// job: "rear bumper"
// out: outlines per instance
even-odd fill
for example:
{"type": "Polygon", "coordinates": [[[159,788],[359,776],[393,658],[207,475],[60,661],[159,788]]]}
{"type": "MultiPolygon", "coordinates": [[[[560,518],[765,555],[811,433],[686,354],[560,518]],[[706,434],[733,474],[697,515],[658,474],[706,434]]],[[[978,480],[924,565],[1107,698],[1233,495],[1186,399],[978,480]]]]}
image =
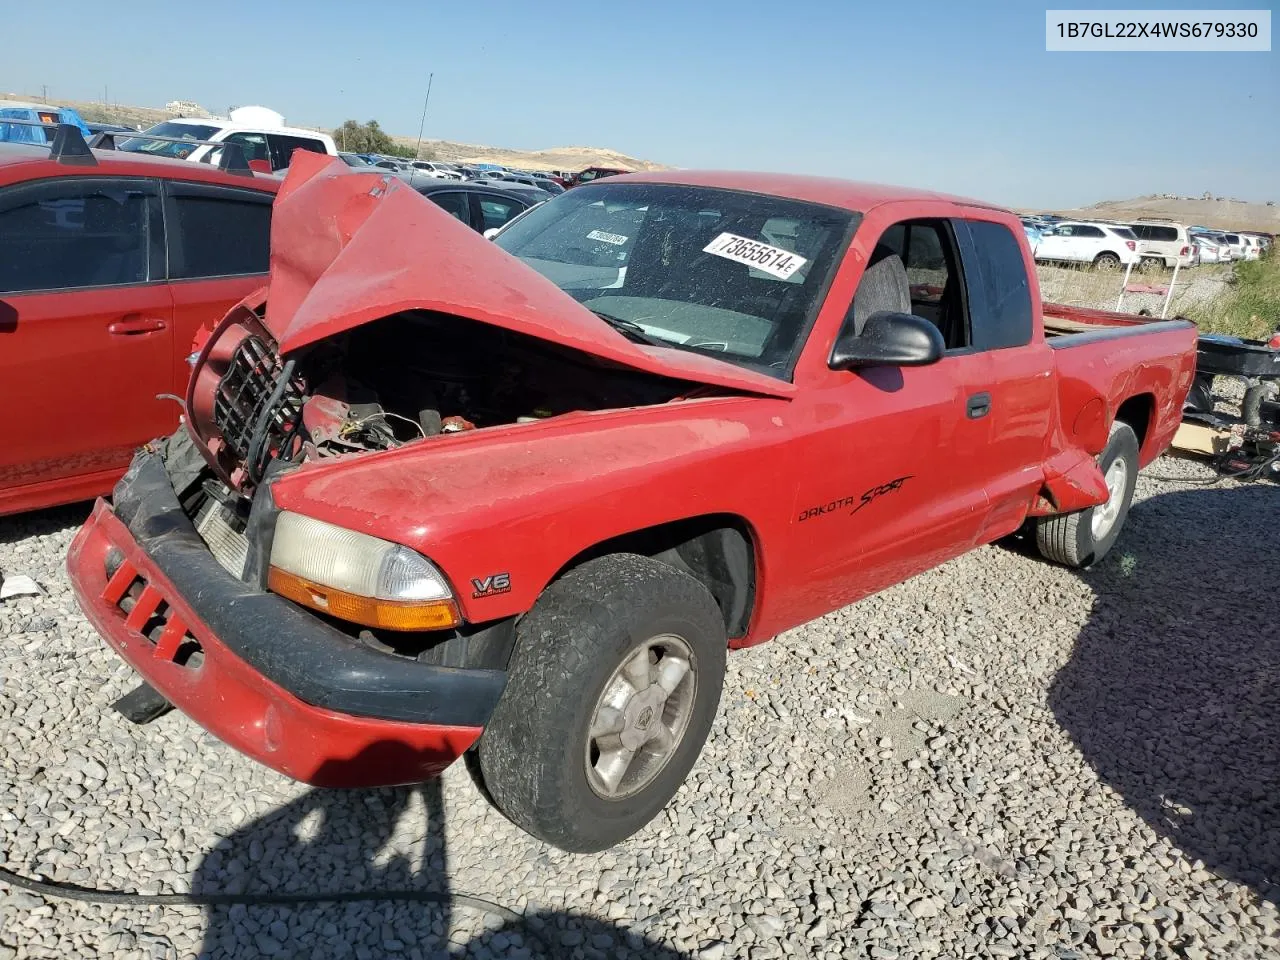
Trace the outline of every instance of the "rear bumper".
{"type": "Polygon", "coordinates": [[[72,543],[67,565],[80,606],[98,631],[150,684],[194,720],[239,751],[295,779],[321,786],[367,786],[417,782],[435,775],[475,742],[504,687],[505,673],[493,670],[466,670],[424,664],[372,650],[280,598],[242,583],[217,564],[181,509],[158,455],[141,453],[115,490],[116,509],[100,501],[72,543]]]}

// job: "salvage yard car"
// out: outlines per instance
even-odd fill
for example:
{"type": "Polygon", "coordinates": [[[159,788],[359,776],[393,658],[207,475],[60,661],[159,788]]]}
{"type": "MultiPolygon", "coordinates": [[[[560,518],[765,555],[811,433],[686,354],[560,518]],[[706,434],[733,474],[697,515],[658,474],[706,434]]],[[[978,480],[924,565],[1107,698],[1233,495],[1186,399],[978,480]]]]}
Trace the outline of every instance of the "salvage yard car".
{"type": "Polygon", "coordinates": [[[247,106],[230,111],[228,118],[203,117],[170,119],[119,143],[121,150],[217,165],[221,155],[220,144],[233,143],[240,147],[248,161],[269,164],[272,171],[287,169],[294,150],[301,150],[333,156],[339,153],[330,134],[307,129],[286,126],[283,115],[263,107],[247,106]]]}
{"type": "Polygon", "coordinates": [[[716,712],[729,648],[751,646],[978,546],[1026,529],[1048,559],[1079,567],[1107,555],[1124,525],[1138,471],[1168,447],[1194,374],[1194,327],[1071,308],[1044,311],[1019,218],[988,205],[921,191],[792,176],[667,171],[582,185],[530,211],[489,242],[397,180],[299,155],[275,205],[270,286],[236,306],[203,343],[186,395],[186,426],[140,452],[109,504],[101,500],[71,546],[68,563],[78,600],[95,627],[156,691],[232,746],[289,776],[322,786],[410,783],[432,776],[472,747],[488,794],[516,825],[568,851],[600,850],[636,832],[665,806],[696,760],[716,712]]]}
{"type": "Polygon", "coordinates": [[[272,202],[280,180],[139,154],[88,149],[77,133],[79,152],[58,158],[47,145],[0,144],[0,402],[9,408],[39,410],[40,429],[11,428],[0,442],[0,515],[92,498],[110,491],[140,444],[177,426],[181,409],[173,394],[183,394],[190,371],[187,361],[196,329],[216,322],[232,306],[265,281],[272,202]]]}
{"type": "Polygon", "coordinates": [[[1116,270],[1123,266],[1138,264],[1145,249],[1131,229],[1123,225],[1092,222],[1064,222],[1055,223],[1051,231],[1044,234],[1034,253],[1035,261],[1091,264],[1096,269],[1106,271],[1116,270]]]}

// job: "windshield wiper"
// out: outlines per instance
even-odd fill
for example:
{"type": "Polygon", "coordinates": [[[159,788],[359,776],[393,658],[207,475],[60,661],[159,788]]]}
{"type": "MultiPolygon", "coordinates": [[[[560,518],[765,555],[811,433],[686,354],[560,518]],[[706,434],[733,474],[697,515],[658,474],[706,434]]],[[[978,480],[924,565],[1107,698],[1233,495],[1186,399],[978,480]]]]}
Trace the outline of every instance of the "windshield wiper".
{"type": "Polygon", "coordinates": [[[671,346],[669,342],[654,337],[648,334],[641,325],[635,322],[597,310],[591,310],[594,314],[633,341],[656,346],[671,346]]]}

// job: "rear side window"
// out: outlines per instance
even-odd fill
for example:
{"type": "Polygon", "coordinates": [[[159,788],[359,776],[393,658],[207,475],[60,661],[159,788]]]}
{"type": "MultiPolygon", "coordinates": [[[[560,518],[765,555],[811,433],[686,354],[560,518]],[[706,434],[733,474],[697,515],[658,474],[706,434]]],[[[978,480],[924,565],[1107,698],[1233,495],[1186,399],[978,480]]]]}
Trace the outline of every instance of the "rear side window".
{"type": "Polygon", "coordinates": [[[1079,237],[1101,238],[1105,236],[1102,230],[1097,227],[1086,225],[1078,225],[1074,227],[1073,234],[1079,237]]]}
{"type": "Polygon", "coordinates": [[[446,191],[428,194],[427,198],[463,223],[470,226],[469,207],[468,195],[461,191],[446,191]]]}
{"type": "Polygon", "coordinates": [[[91,181],[64,179],[0,192],[0,293],[116,286],[144,283],[150,279],[149,250],[153,234],[158,243],[162,230],[151,214],[155,187],[146,181],[91,181]]]}
{"type": "Polygon", "coordinates": [[[520,202],[504,198],[500,198],[490,194],[482,194],[477,197],[482,220],[481,231],[500,227],[520,213],[525,207],[520,202]]]}
{"type": "Polygon", "coordinates": [[[1026,345],[1031,341],[1033,322],[1032,304],[1025,262],[1017,239],[1004,225],[985,221],[967,221],[970,243],[965,245],[964,254],[965,271],[968,281],[972,345],[977,349],[988,350],[1026,345]]]}
{"type": "Polygon", "coordinates": [[[327,153],[324,143],[317,139],[278,134],[268,134],[267,139],[270,147],[272,168],[277,170],[289,167],[291,156],[295,150],[300,149],[322,154],[327,153]]]}
{"type": "Polygon", "coordinates": [[[1136,237],[1146,241],[1165,242],[1176,242],[1179,236],[1177,228],[1169,226],[1146,224],[1133,224],[1131,228],[1136,237]]]}
{"type": "Polygon", "coordinates": [[[170,278],[185,279],[260,274],[268,271],[271,210],[271,195],[251,191],[185,185],[173,187],[170,196],[170,278]]]}

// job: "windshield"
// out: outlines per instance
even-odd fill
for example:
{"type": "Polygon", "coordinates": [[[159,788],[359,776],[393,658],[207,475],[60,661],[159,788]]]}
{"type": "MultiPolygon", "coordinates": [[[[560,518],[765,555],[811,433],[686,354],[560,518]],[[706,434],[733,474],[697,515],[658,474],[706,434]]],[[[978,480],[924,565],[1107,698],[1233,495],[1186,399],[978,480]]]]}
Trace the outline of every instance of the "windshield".
{"type": "Polygon", "coordinates": [[[130,138],[122,142],[116,149],[182,159],[190,155],[197,147],[193,144],[163,140],[151,140],[146,138],[146,134],[192,141],[200,141],[209,140],[221,128],[209,125],[164,122],[150,128],[142,135],[130,138]]]}
{"type": "Polygon", "coordinates": [[[561,194],[510,225],[494,242],[532,267],[608,323],[663,345],[710,355],[786,379],[821,299],[821,293],[856,215],[820,205],[733,191],[678,185],[604,183],[561,194]]]}

